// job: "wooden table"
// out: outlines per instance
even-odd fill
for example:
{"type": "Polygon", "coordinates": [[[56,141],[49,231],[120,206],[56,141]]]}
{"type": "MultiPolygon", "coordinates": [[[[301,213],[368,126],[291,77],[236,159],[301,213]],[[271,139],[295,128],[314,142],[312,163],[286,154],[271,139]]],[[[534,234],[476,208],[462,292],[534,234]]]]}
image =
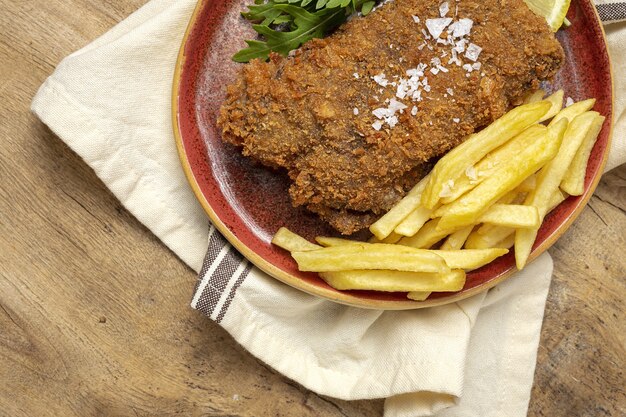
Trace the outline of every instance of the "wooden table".
{"type": "MultiPolygon", "coordinates": [[[[94,1],[86,0],[0,0],[0,310],[0,416],[153,416],[176,415],[201,416],[381,416],[383,400],[347,402],[317,395],[277,374],[247,353],[222,329],[188,307],[196,275],[124,209],[80,158],[27,111],[31,100],[39,86],[63,57],[94,39],[143,4],[145,0],[94,1]]],[[[551,251],[556,268],[547,304],[529,416],[617,416],[626,413],[624,366],[625,350],[624,306],[626,266],[626,165],[605,176],[585,212],[551,251]]]]}

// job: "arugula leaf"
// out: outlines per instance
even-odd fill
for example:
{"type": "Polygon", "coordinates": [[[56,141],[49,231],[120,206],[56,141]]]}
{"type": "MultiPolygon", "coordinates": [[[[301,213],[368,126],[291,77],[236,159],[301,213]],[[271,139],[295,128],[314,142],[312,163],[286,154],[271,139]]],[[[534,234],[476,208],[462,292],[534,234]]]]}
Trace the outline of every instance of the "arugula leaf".
{"type": "Polygon", "coordinates": [[[247,62],[252,59],[259,58],[268,58],[270,51],[277,52],[285,56],[292,50],[297,48],[311,39],[323,37],[329,30],[336,27],[348,17],[344,8],[324,9],[311,13],[300,7],[282,4],[273,7],[293,17],[293,31],[279,31],[262,24],[253,25],[254,30],[265,37],[266,41],[246,41],[248,47],[237,52],[232,58],[237,62],[247,62]]]}
{"type": "Polygon", "coordinates": [[[360,11],[364,16],[370,12],[378,0],[255,0],[255,4],[248,6],[248,10],[242,13],[243,18],[255,23],[252,28],[260,35],[262,39],[246,41],[248,47],[237,52],[232,59],[237,62],[245,62],[257,58],[268,59],[269,53],[273,51],[285,55],[311,39],[323,37],[346,20],[348,16],[356,11],[360,11]]]}
{"type": "Polygon", "coordinates": [[[361,12],[364,16],[370,13],[375,5],[375,1],[367,1],[362,5],[361,10],[361,12]]]}

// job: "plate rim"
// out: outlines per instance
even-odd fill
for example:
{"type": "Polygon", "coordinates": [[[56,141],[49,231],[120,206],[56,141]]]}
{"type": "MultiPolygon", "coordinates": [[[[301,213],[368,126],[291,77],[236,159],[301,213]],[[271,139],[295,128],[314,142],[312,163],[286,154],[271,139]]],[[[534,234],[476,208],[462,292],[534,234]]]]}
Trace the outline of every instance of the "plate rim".
{"type": "MultiPolygon", "coordinates": [[[[174,70],[171,101],[171,112],[173,132],[179,159],[186,178],[196,198],[213,224],[232,246],[257,267],[275,279],[306,293],[349,306],[372,309],[395,310],[411,310],[439,306],[460,301],[488,290],[499,284],[519,271],[515,267],[476,287],[444,297],[421,301],[409,300],[403,301],[379,300],[359,297],[342,291],[326,288],[309,283],[277,267],[258,254],[239,239],[219,218],[199,186],[188,158],[180,127],[179,94],[183,71],[187,56],[185,52],[188,40],[200,13],[211,0],[198,0],[193,11],[181,42],[174,70]]],[[[579,0],[586,3],[593,11],[597,25],[599,26],[608,59],[611,97],[611,116],[606,148],[598,169],[599,175],[593,177],[587,192],[582,195],[574,209],[565,219],[553,234],[547,238],[531,252],[527,263],[532,262],[547,250],[562,236],[581,213],[598,185],[607,162],[613,135],[615,101],[613,67],[605,31],[597,10],[590,0],[579,0]]]]}

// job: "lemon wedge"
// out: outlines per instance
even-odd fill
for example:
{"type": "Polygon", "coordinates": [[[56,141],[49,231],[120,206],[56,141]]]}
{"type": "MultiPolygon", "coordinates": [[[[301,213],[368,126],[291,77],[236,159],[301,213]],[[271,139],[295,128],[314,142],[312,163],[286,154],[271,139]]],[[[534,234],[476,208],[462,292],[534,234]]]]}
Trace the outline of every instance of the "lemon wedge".
{"type": "Polygon", "coordinates": [[[548,24],[555,33],[562,25],[566,19],[566,14],[570,5],[570,0],[524,0],[525,2],[532,11],[545,18],[548,24]]]}

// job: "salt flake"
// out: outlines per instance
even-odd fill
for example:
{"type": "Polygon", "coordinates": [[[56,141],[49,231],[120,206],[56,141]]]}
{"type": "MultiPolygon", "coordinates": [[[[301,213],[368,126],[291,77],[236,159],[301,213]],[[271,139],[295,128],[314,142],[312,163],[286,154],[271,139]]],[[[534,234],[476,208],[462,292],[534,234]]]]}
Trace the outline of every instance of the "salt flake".
{"type": "Polygon", "coordinates": [[[441,34],[452,21],[452,18],[445,18],[441,18],[431,19],[427,19],[425,23],[428,30],[433,38],[438,38],[441,34]]]}
{"type": "Polygon", "coordinates": [[[472,61],[476,62],[482,50],[482,48],[475,44],[471,43],[470,43],[467,48],[466,52],[465,53],[465,57],[471,60],[472,61]]]}
{"type": "Polygon", "coordinates": [[[476,170],[474,166],[468,166],[465,171],[465,175],[471,180],[474,181],[478,180],[478,176],[476,170]]]}
{"type": "Polygon", "coordinates": [[[449,4],[447,1],[440,4],[439,9],[440,15],[441,17],[445,17],[449,11],[449,4]]]}
{"type": "Polygon", "coordinates": [[[388,83],[388,79],[387,81],[386,76],[384,73],[382,73],[372,77],[374,81],[378,84],[383,87],[386,87],[388,83]]]}
{"type": "Polygon", "coordinates": [[[473,22],[471,19],[463,18],[451,24],[448,29],[448,32],[452,34],[453,37],[457,38],[461,38],[470,34],[473,26],[473,22]]]}

